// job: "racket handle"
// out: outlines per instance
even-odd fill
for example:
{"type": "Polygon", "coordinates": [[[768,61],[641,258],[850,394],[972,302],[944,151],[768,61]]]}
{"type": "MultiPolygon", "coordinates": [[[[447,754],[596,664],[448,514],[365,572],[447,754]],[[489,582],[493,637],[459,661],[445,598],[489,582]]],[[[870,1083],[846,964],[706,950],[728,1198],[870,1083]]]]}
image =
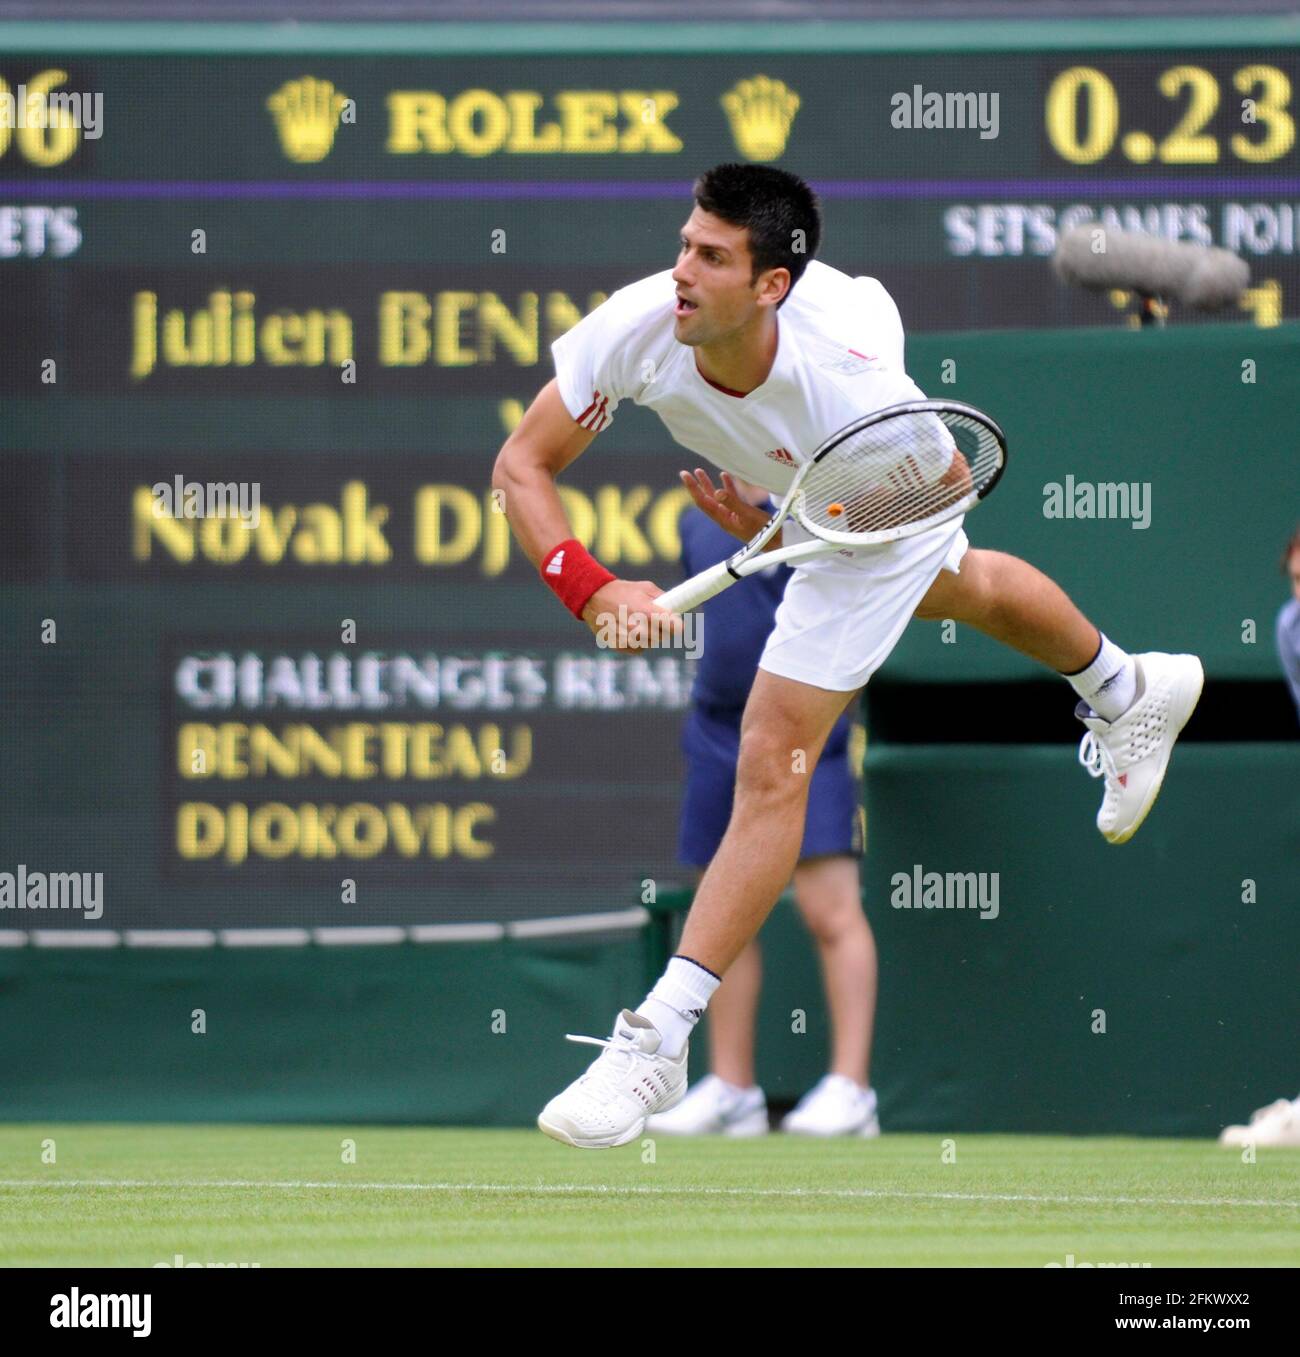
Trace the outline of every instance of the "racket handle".
{"type": "Polygon", "coordinates": [[[683,613],[693,610],[734,583],[736,579],[727,568],[727,562],[721,562],[703,571],[663,594],[655,602],[675,613],[683,613]]]}

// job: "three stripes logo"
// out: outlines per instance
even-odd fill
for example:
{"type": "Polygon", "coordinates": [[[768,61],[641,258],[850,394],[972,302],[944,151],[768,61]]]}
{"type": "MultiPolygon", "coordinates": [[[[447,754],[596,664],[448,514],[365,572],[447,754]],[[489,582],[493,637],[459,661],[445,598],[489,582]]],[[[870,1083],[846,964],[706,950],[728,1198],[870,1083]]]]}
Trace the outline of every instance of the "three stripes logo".
{"type": "Polygon", "coordinates": [[[885,483],[896,493],[902,494],[927,488],[924,476],[914,457],[909,453],[893,465],[884,478],[885,483]]]}
{"type": "Polygon", "coordinates": [[[791,454],[785,448],[781,447],[776,449],[770,450],[765,454],[767,457],[783,465],[792,467],[795,466],[795,460],[791,454]]]}
{"type": "Polygon", "coordinates": [[[593,432],[599,432],[610,424],[612,417],[608,412],[608,397],[603,395],[599,390],[594,390],[592,401],[577,419],[577,423],[582,427],[593,432]]]}
{"type": "Polygon", "coordinates": [[[562,573],[563,561],[565,553],[563,549],[556,552],[546,568],[546,574],[558,576],[562,573]]]}

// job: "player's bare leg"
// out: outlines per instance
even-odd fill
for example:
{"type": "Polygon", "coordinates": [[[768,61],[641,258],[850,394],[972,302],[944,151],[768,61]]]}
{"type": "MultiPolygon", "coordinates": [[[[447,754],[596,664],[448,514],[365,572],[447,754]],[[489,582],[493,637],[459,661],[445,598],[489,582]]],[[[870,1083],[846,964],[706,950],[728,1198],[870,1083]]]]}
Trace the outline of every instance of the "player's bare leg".
{"type": "Polygon", "coordinates": [[[615,1147],[639,1136],[648,1116],[673,1109],[685,1094],[689,1035],[721,983],[721,977],[756,934],[792,874],[802,841],[810,779],[833,725],[857,693],[825,690],[758,670],[743,718],[732,815],[725,835],[697,891],[676,956],[637,1010],[622,1010],[609,1040],[579,1038],[604,1047],[607,1053],[545,1106],[537,1122],[545,1134],[580,1148],[615,1147]]]}
{"type": "Polygon", "coordinates": [[[745,945],[757,933],[794,870],[802,842],[810,780],[832,727],[856,694],[818,688],[759,669],[743,717],[732,817],[723,840],[700,884],[677,951],[718,976],[723,975],[745,945]]]}
{"type": "MultiPolygon", "coordinates": [[[[845,853],[800,859],[792,878],[796,902],[817,948],[829,1007],[832,1042],[828,1074],[809,1090],[781,1124],[786,1131],[825,1136],[879,1134],[876,1098],[869,1086],[869,1059],[877,991],[877,957],[874,939],[862,907],[858,861],[845,853]]],[[[758,939],[743,948],[709,1002],[710,1075],[695,1085],[679,1107],[647,1120],[648,1133],[758,1135],[767,1129],[766,1098],[755,1083],[754,1034],[762,977],[762,960],[758,939]]]]}
{"type": "Polygon", "coordinates": [[[1092,624],[1054,581],[1025,561],[1005,553],[971,548],[963,555],[959,573],[941,571],[914,614],[924,620],[954,619],[973,627],[1064,675],[1085,669],[1096,654],[1100,643],[1099,629],[1092,624]]]}
{"type": "Polygon", "coordinates": [[[971,549],[963,556],[959,573],[941,571],[915,612],[917,617],[930,620],[952,619],[966,623],[1064,675],[1081,698],[1075,713],[1088,729],[1080,748],[1080,760],[1094,777],[1105,777],[1105,790],[1096,825],[1109,842],[1124,843],[1138,830],[1158,795],[1176,739],[1197,704],[1203,684],[1203,670],[1198,657],[1151,652],[1129,656],[1090,623],[1059,586],[1028,563],[1005,553],[971,549]]]}
{"type": "Polygon", "coordinates": [[[757,938],[743,948],[709,1002],[709,1074],[691,1085],[685,1098],[674,1109],[648,1117],[645,1132],[654,1135],[722,1135],[732,1138],[761,1136],[769,1131],[769,1118],[765,1095],[755,1082],[755,1027],[762,982],[762,954],[757,938]]]}

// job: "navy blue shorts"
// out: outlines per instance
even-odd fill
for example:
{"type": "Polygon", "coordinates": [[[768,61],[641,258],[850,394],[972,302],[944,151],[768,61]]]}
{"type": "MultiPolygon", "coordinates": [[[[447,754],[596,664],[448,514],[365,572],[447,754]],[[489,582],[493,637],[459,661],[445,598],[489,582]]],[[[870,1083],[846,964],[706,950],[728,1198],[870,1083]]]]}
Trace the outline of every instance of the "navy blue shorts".
{"type": "MultiPolygon", "coordinates": [[[[692,706],[680,742],[686,761],[686,783],[681,812],[678,853],[682,864],[703,868],[712,860],[727,827],[732,808],[742,712],[692,706]]],[[[800,859],[835,854],[861,855],[862,849],[861,792],[848,760],[849,722],[843,719],[832,732],[812,777],[800,859]]]]}

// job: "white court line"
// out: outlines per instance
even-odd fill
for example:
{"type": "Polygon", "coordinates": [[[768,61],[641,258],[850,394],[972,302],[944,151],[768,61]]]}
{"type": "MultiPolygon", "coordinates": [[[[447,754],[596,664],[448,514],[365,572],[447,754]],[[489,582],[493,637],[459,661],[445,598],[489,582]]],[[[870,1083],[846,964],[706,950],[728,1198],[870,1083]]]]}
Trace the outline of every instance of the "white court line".
{"type": "Polygon", "coordinates": [[[300,927],[258,927],[217,929],[128,930],[0,930],[0,948],[18,948],[30,945],[68,949],[87,947],[112,948],[124,943],[135,948],[210,947],[304,947],[313,942],[322,946],[397,945],[408,940],[415,943],[446,943],[544,938],[642,928],[650,921],[650,913],[637,905],[627,910],[496,923],[300,927]]]}
{"type": "Polygon", "coordinates": [[[431,1182],[427,1183],[389,1182],[213,1180],[209,1181],[0,1179],[0,1188],[189,1190],[198,1191],[217,1189],[299,1191],[304,1190],[387,1191],[453,1193],[490,1192],[542,1195],[732,1196],[774,1198],[887,1199],[980,1202],[1020,1202],[1059,1205],[1087,1205],[1300,1208],[1297,1201],[1218,1198],[1200,1199],[1142,1197],[1060,1196],[1021,1194],[926,1192],[881,1189],[811,1189],[789,1188],[608,1186],[599,1184],[524,1184],[431,1182]]]}

